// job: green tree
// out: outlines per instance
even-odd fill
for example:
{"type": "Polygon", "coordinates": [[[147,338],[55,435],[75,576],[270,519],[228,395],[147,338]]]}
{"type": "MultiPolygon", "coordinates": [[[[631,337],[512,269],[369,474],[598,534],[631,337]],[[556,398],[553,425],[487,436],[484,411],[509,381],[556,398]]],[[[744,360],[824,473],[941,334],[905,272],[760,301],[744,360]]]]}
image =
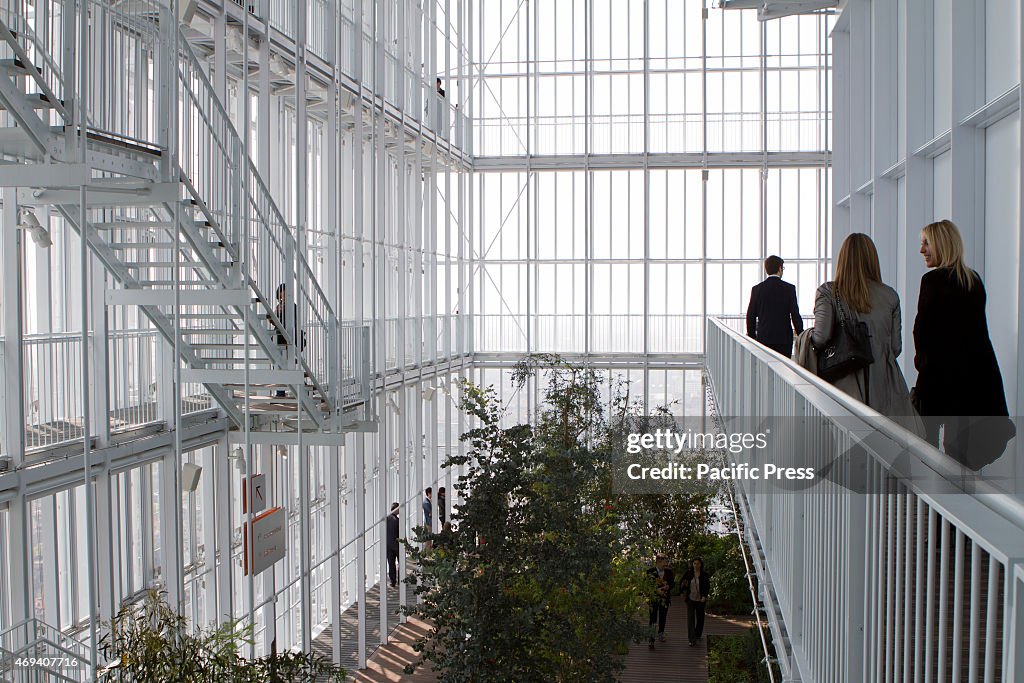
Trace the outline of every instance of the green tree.
{"type": "Polygon", "coordinates": [[[708,610],[716,614],[750,615],[753,605],[749,586],[746,576],[746,571],[737,536],[733,534],[721,535],[707,532],[694,535],[690,540],[688,551],[689,557],[703,557],[704,565],[710,576],[710,592],[707,605],[708,610]]]}
{"type": "Polygon", "coordinates": [[[457,529],[436,537],[433,550],[409,549],[420,569],[414,580],[423,603],[411,610],[431,622],[434,630],[420,645],[424,660],[430,662],[442,681],[535,681],[584,682],[613,681],[621,667],[629,640],[641,634],[635,617],[645,603],[649,589],[637,557],[623,544],[619,516],[605,498],[608,463],[603,447],[608,432],[598,375],[593,370],[571,366],[554,357],[531,358],[518,366],[513,378],[521,386],[542,367],[547,384],[535,425],[501,426],[502,410],[493,389],[463,383],[461,407],[478,422],[463,438],[470,446],[466,457],[449,457],[448,466],[466,465],[468,471],[456,486],[465,501],[452,516],[457,529]]]}

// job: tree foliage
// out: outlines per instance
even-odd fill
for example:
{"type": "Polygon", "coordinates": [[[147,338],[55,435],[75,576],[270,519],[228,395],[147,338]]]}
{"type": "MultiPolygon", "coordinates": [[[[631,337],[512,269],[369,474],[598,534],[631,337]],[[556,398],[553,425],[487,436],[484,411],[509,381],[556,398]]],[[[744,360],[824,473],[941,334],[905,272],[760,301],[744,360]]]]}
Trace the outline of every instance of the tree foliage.
{"type": "MultiPolygon", "coordinates": [[[[433,623],[433,634],[421,644],[424,660],[430,662],[442,681],[536,681],[583,682],[614,681],[630,640],[641,635],[634,617],[647,599],[646,584],[639,560],[622,542],[617,513],[604,497],[607,461],[600,449],[606,425],[596,372],[546,359],[547,387],[535,425],[501,426],[502,412],[495,391],[463,383],[461,406],[478,424],[462,437],[470,445],[466,457],[449,457],[448,466],[466,465],[467,471],[456,487],[465,501],[452,516],[458,529],[436,536],[433,550],[411,550],[419,569],[416,592],[423,600],[413,611],[433,623]]],[[[522,385],[535,369],[523,363],[513,377],[522,385]]]]}
{"type": "MultiPolygon", "coordinates": [[[[741,634],[724,636],[708,636],[708,659],[709,683],[769,683],[772,679],[769,674],[760,637],[755,628],[750,628],[741,634]]],[[[772,664],[777,677],[779,675],[777,665],[772,664]]]]}
{"type": "MultiPolygon", "coordinates": [[[[628,382],[613,378],[609,385],[595,369],[568,364],[555,355],[534,355],[519,362],[512,374],[513,383],[520,389],[533,379],[544,388],[531,424],[503,425],[504,411],[495,390],[462,382],[460,408],[472,418],[473,427],[461,438],[468,446],[466,455],[451,455],[443,465],[466,468],[455,488],[463,502],[451,515],[454,528],[432,536],[420,527],[417,545],[408,546],[415,572],[410,580],[420,601],[408,610],[430,622],[432,630],[418,645],[423,658],[445,683],[506,681],[611,682],[621,668],[630,640],[647,637],[646,608],[655,588],[645,573],[645,563],[656,551],[668,554],[685,566],[700,542],[708,546],[709,508],[718,487],[696,488],[675,495],[621,495],[614,491],[612,473],[616,454],[622,452],[627,432],[647,430],[646,407],[630,398],[628,382]]],[[[655,410],[655,418],[667,416],[667,410],[655,410]]]]}
{"type": "Polygon", "coordinates": [[[713,605],[715,614],[749,615],[752,608],[752,599],[746,575],[746,571],[737,536],[733,534],[722,535],[704,532],[695,534],[689,544],[689,557],[701,557],[710,575],[710,592],[707,603],[713,605]]]}
{"type": "Polygon", "coordinates": [[[266,657],[250,660],[242,658],[242,648],[252,643],[252,626],[243,626],[239,620],[206,629],[190,629],[187,618],[177,612],[166,602],[162,593],[152,590],[147,592],[140,604],[123,605],[101,640],[101,650],[105,658],[116,663],[116,680],[159,681],[166,683],[210,683],[222,681],[237,683],[314,683],[318,681],[332,681],[340,683],[346,679],[346,670],[313,653],[273,652],[266,657]]]}

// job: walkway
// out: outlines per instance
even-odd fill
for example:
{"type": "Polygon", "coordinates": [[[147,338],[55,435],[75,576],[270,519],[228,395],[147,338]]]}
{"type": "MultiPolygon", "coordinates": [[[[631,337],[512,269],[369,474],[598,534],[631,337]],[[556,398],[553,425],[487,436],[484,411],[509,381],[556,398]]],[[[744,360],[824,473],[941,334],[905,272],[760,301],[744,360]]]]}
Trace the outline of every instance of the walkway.
{"type": "Polygon", "coordinates": [[[424,666],[411,675],[403,673],[405,666],[419,660],[419,654],[412,649],[415,641],[429,632],[429,627],[425,622],[411,617],[406,623],[401,625],[392,632],[389,644],[379,647],[369,659],[366,669],[350,671],[352,681],[359,683],[393,683],[399,681],[411,683],[436,683],[437,677],[424,666]]]}
{"type": "MultiPolygon", "coordinates": [[[[620,677],[621,683],[649,683],[654,680],[663,683],[705,683],[708,679],[706,638],[702,638],[698,645],[691,648],[686,641],[686,614],[682,605],[673,605],[669,612],[665,643],[658,643],[655,650],[650,650],[647,643],[633,644],[627,657],[625,670],[620,677]]],[[[419,660],[413,648],[414,641],[429,632],[428,624],[417,619],[411,619],[393,631],[388,645],[378,647],[369,659],[367,669],[359,671],[350,669],[352,680],[358,683],[394,683],[399,681],[413,683],[434,683],[438,680],[433,673],[422,668],[412,675],[404,674],[405,666],[419,660]]],[[[718,617],[708,615],[705,626],[705,635],[728,635],[741,634],[752,625],[750,619],[718,617]]]]}
{"type": "MultiPolygon", "coordinates": [[[[666,643],[656,643],[656,649],[650,650],[647,643],[633,644],[627,657],[625,669],[620,677],[621,683],[649,683],[654,680],[663,683],[705,683],[708,679],[706,638],[702,638],[696,646],[690,647],[686,640],[687,623],[685,605],[673,603],[669,610],[666,625],[666,643]]],[[[751,624],[750,619],[720,617],[708,615],[705,622],[704,636],[742,634],[751,624]]]]}
{"type": "MultiPolygon", "coordinates": [[[[353,603],[341,614],[341,641],[342,657],[340,662],[350,673],[356,671],[358,666],[358,603],[353,603]]],[[[368,660],[376,657],[375,650],[386,649],[379,645],[380,639],[380,606],[379,583],[366,591],[366,623],[367,627],[366,642],[368,660]]],[[[394,630],[398,625],[399,620],[398,589],[388,588],[388,625],[393,642],[398,636],[394,630]]],[[[332,660],[332,631],[329,625],[313,642],[312,650],[332,660]]],[[[379,680],[397,681],[392,677],[379,680]]]]}

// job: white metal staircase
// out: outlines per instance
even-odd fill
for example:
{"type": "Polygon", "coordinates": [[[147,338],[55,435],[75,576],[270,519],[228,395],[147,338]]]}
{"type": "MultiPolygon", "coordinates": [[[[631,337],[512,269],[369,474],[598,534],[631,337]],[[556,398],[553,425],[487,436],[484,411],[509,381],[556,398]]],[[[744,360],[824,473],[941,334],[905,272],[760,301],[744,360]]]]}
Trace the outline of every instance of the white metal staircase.
{"type": "MultiPolygon", "coordinates": [[[[75,27],[66,25],[43,38],[31,29],[40,19],[9,10],[0,14],[0,147],[4,161],[23,167],[27,186],[18,190],[19,205],[52,206],[86,239],[90,248],[116,280],[117,288],[106,293],[108,305],[138,305],[161,334],[178,350],[184,382],[200,382],[240,427],[248,410],[252,429],[340,431],[345,425],[346,390],[362,378],[342,378],[341,343],[358,355],[366,344],[339,338],[362,330],[343,331],[295,236],[261,179],[214,88],[178,27],[160,23],[167,9],[148,2],[117,3],[89,1],[89,32],[98,42],[87,58],[101,83],[86,85],[92,105],[87,108],[86,164],[81,164],[81,139],[67,92],[60,45],[74,38],[75,27]],[[82,227],[81,185],[86,185],[85,223],[82,227]]],[[[69,8],[60,21],[75,22],[69,8]]]]}
{"type": "Polygon", "coordinates": [[[90,659],[88,647],[82,642],[35,618],[29,618],[0,633],[0,683],[51,683],[56,682],[77,683],[86,681],[90,659]]]}

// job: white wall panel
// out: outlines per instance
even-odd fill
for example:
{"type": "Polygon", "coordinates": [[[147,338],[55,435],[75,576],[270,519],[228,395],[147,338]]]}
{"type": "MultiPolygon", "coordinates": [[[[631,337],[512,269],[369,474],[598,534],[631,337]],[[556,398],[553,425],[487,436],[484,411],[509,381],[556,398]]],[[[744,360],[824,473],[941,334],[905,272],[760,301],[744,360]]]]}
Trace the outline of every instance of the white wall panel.
{"type": "Polygon", "coordinates": [[[935,219],[948,218],[952,213],[951,195],[952,183],[952,156],[949,151],[935,158],[933,162],[933,174],[934,200],[933,207],[935,219]]]}
{"type": "Polygon", "coordinates": [[[988,99],[994,98],[1020,82],[1020,0],[987,0],[985,4],[986,16],[985,62],[986,66],[986,95],[988,99]]]}
{"type": "Polygon", "coordinates": [[[985,201],[986,222],[984,279],[988,295],[988,317],[990,333],[1004,377],[1004,386],[1011,413],[1015,410],[1018,377],[1013,371],[1017,359],[1019,302],[1018,283],[1020,276],[1019,250],[1020,232],[1019,200],[1020,174],[1020,123],[1019,113],[1006,118],[986,130],[986,173],[987,183],[985,201]]]}
{"type": "Polygon", "coordinates": [[[952,0],[935,0],[933,8],[934,21],[933,26],[932,46],[934,82],[933,87],[934,123],[933,135],[943,132],[951,127],[952,115],[951,109],[952,93],[951,75],[952,71],[952,0]]]}

